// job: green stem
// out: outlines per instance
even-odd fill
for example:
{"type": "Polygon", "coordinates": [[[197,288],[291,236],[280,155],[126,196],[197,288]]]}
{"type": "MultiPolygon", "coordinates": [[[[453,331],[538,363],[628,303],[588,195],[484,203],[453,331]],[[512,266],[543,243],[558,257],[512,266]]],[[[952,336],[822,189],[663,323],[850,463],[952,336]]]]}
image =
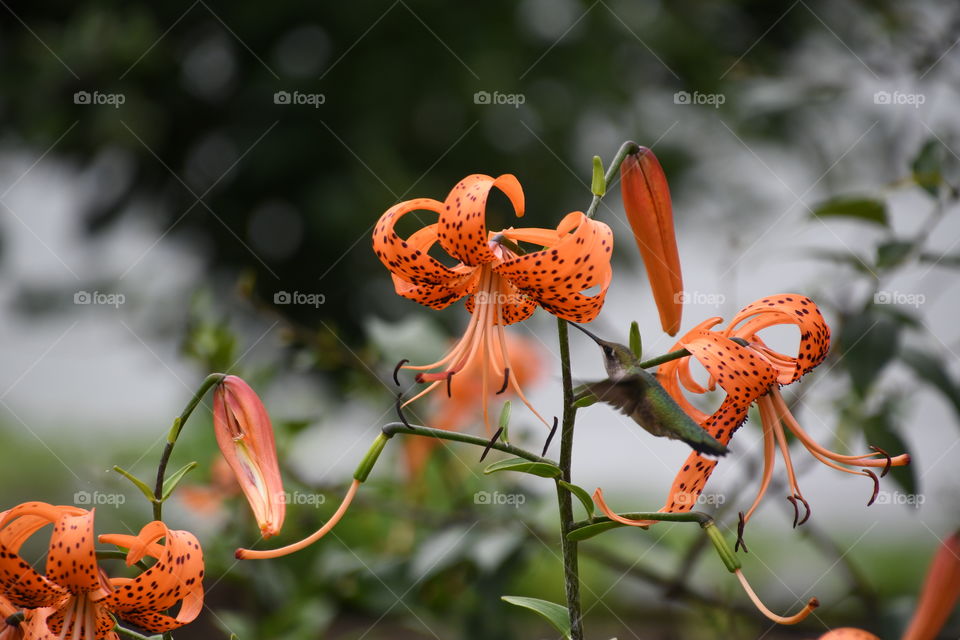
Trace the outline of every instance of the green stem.
{"type": "MultiPolygon", "coordinates": [[[[490,443],[489,439],[473,436],[466,434],[416,425],[408,426],[400,422],[386,424],[381,431],[388,437],[398,434],[413,435],[471,444],[482,447],[487,447],[490,443]]],[[[535,462],[540,462],[558,466],[557,462],[525,450],[516,446],[498,441],[492,444],[491,448],[535,462]]]]}
{"type": "MultiPolygon", "coordinates": [[[[609,186],[614,179],[622,164],[627,155],[638,152],[640,147],[637,143],[630,141],[626,141],[621,146],[608,169],[605,175],[605,181],[606,191],[609,191],[609,186]]],[[[594,194],[593,198],[587,210],[586,215],[589,219],[594,216],[603,196],[594,194]]]]}
{"type": "MultiPolygon", "coordinates": [[[[574,523],[573,517],[572,494],[557,483],[557,493],[561,533],[561,546],[563,561],[566,601],[570,618],[571,640],[583,640],[584,635],[583,630],[578,557],[578,546],[576,542],[568,539],[568,535],[574,523]]],[[[561,424],[560,459],[561,479],[567,482],[572,482],[571,476],[573,441],[577,408],[575,404],[570,361],[568,326],[565,320],[558,318],[557,322],[562,376],[563,396],[563,415],[561,424]]]]}
{"type": "Polygon", "coordinates": [[[118,624],[113,629],[115,632],[136,640],[154,640],[160,636],[146,636],[132,630],[123,627],[118,624]]]}
{"type": "Polygon", "coordinates": [[[660,356],[644,361],[639,364],[639,368],[651,368],[667,362],[686,357],[691,355],[690,351],[684,348],[676,351],[670,352],[660,356]]]}
{"type": "MultiPolygon", "coordinates": [[[[123,551],[115,550],[99,550],[95,552],[97,559],[117,559],[126,561],[127,553],[123,551]]],[[[150,568],[142,560],[135,563],[137,567],[144,571],[150,568]]]]}
{"type": "Polygon", "coordinates": [[[186,422],[205,394],[213,387],[222,382],[227,374],[215,373],[207,376],[181,413],[175,420],[167,436],[167,441],[158,466],[157,477],[154,491],[153,514],[155,520],[162,520],[162,496],[166,469],[178,438],[186,422]]]}

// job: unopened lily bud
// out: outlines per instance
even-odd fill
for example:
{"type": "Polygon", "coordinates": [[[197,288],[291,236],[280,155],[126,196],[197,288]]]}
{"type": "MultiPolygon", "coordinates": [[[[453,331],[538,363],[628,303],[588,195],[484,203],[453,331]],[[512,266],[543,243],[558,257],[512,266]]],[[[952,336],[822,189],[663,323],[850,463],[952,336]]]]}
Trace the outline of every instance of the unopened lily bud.
{"type": "Polygon", "coordinates": [[[227,376],[215,390],[213,416],[215,433],[220,450],[236,477],[252,509],[264,538],[271,537],[280,531],[285,515],[285,498],[278,463],[272,426],[266,410],[260,399],[250,386],[237,376],[227,376]]]}
{"type": "Polygon", "coordinates": [[[651,150],[641,146],[637,153],[627,155],[621,166],[621,193],[626,213],[636,242],[644,262],[663,330],[671,335],[675,335],[680,327],[683,302],[683,287],[679,256],[675,236],[670,193],[666,178],[661,166],[651,150]]]}

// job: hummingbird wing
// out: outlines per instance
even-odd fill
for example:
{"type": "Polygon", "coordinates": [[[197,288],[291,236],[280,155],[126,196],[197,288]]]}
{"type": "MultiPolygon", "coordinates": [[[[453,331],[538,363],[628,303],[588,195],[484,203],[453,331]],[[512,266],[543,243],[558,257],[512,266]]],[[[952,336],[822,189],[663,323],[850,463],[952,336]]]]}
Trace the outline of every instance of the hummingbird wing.
{"type": "Polygon", "coordinates": [[[584,383],[580,388],[586,390],[598,400],[615,407],[653,435],[682,440],[699,453],[720,456],[726,455],[729,450],[686,414],[660,385],[652,375],[645,371],[641,370],[617,380],[610,379],[584,383]]]}

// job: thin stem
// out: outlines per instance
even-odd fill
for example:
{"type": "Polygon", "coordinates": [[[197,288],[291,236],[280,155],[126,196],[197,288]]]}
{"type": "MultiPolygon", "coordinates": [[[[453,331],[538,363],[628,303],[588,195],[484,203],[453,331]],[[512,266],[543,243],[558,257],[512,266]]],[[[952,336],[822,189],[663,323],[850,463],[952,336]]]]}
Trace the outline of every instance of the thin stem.
{"type": "MultiPolygon", "coordinates": [[[[561,545],[563,560],[566,601],[570,619],[572,640],[583,640],[583,631],[577,542],[567,539],[574,522],[571,493],[558,484],[557,491],[561,533],[561,545]]],[[[563,393],[563,414],[561,426],[560,459],[561,479],[571,483],[572,452],[576,414],[576,410],[571,371],[568,326],[566,321],[558,318],[558,334],[561,364],[563,393]]]]}
{"type": "MultiPolygon", "coordinates": [[[[123,551],[115,550],[98,550],[95,552],[97,559],[117,559],[126,561],[127,553],[123,551]]],[[[145,571],[150,568],[142,560],[135,563],[135,565],[142,570],[145,571]]]]}
{"type": "MultiPolygon", "coordinates": [[[[388,436],[399,434],[421,436],[476,445],[484,448],[491,444],[489,439],[478,437],[456,432],[416,425],[408,426],[400,422],[394,422],[386,425],[382,428],[383,433],[388,436]]],[[[555,466],[559,466],[556,461],[543,457],[513,445],[498,441],[492,444],[490,448],[514,455],[535,462],[541,462],[555,466]]]]}
{"type": "Polygon", "coordinates": [[[146,636],[132,630],[123,627],[118,624],[113,629],[115,632],[136,640],[154,640],[157,638],[163,636],[146,636]]]}
{"type": "Polygon", "coordinates": [[[173,425],[168,434],[167,441],[158,466],[156,483],[154,491],[153,514],[155,520],[162,520],[162,500],[165,472],[177,440],[187,420],[208,390],[223,381],[227,374],[215,373],[207,376],[183,410],[179,417],[175,419],[173,425]]]}
{"type": "MultiPolygon", "coordinates": [[[[608,193],[610,184],[615,178],[621,166],[627,155],[638,152],[640,148],[637,143],[630,141],[626,141],[622,145],[615,156],[605,175],[606,190],[608,193]]],[[[601,200],[603,196],[595,194],[587,210],[586,216],[591,219],[595,214],[601,200]]]]}
{"type": "Polygon", "coordinates": [[[686,348],[671,352],[670,352],[660,356],[644,361],[639,364],[639,367],[645,369],[654,367],[664,363],[692,355],[686,348]]]}

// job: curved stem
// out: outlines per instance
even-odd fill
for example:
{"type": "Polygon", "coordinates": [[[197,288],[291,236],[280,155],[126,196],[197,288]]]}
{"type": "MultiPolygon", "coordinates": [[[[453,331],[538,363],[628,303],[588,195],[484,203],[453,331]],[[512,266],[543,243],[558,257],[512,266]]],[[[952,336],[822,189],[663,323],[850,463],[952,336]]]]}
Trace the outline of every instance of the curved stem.
{"type": "MultiPolygon", "coordinates": [[[[117,559],[126,561],[127,553],[123,551],[115,550],[98,550],[94,553],[98,559],[117,559]]],[[[146,563],[141,560],[135,563],[135,565],[142,570],[145,571],[149,568],[146,563]]]]}
{"type": "Polygon", "coordinates": [[[123,627],[118,624],[114,626],[113,631],[117,633],[136,640],[153,640],[159,636],[146,636],[134,631],[123,627]]]}
{"type": "Polygon", "coordinates": [[[223,381],[227,374],[215,373],[207,376],[196,391],[179,416],[175,419],[167,437],[167,441],[158,466],[156,482],[154,491],[153,514],[155,520],[162,520],[162,505],[163,487],[166,469],[178,438],[186,422],[205,394],[213,387],[223,381]]]}
{"type": "Polygon", "coordinates": [[[470,444],[486,448],[487,447],[508,453],[535,462],[540,462],[558,466],[556,461],[543,457],[510,444],[498,441],[491,444],[489,439],[482,438],[461,433],[417,425],[408,426],[400,422],[395,422],[385,425],[382,429],[383,433],[388,436],[400,434],[428,437],[470,444]]]}
{"type": "MultiPolygon", "coordinates": [[[[617,175],[623,162],[627,155],[639,151],[639,145],[632,141],[626,141],[622,145],[615,156],[605,175],[605,179],[606,191],[609,191],[609,187],[617,175]]],[[[595,194],[585,214],[588,218],[592,218],[595,214],[603,195],[597,195],[595,194]]]]}

